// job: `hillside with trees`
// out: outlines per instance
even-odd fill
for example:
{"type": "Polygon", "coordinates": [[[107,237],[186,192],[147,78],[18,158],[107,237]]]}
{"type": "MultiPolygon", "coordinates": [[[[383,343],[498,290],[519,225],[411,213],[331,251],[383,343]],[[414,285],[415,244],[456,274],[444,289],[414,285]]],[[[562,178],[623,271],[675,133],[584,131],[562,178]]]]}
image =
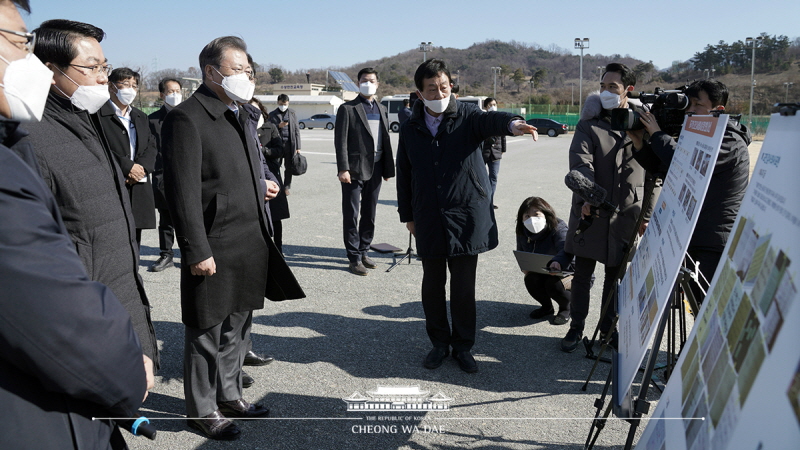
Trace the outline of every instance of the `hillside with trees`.
{"type": "MultiPolygon", "coordinates": [[[[463,49],[434,46],[427,54],[427,58],[440,58],[446,61],[463,95],[492,95],[494,87],[493,67],[501,67],[497,80],[497,96],[501,105],[526,104],[577,105],[580,58],[577,52],[552,45],[547,48],[534,44],[488,40],[463,49]]],[[[583,60],[583,80],[584,94],[597,89],[602,67],[611,62],[623,62],[637,73],[637,90],[651,92],[656,87],[671,89],[700,78],[715,77],[730,86],[729,112],[747,112],[749,105],[750,75],[752,51],[742,40],[729,44],[722,41],[716,44],[710,44],[686,61],[658,71],[652,63],[626,55],[585,54],[583,60]]],[[[800,38],[790,39],[786,36],[772,36],[762,32],[760,44],[756,49],[754,113],[763,115],[772,112],[771,105],[785,99],[787,91],[789,100],[799,101],[800,87],[800,38]]],[[[303,83],[308,79],[313,83],[326,84],[336,90],[333,79],[326,79],[327,70],[343,71],[354,79],[360,67],[375,67],[381,75],[381,96],[414,91],[413,73],[422,60],[422,53],[414,49],[402,53],[349,66],[288,71],[279,65],[262,62],[258,66],[257,93],[268,93],[271,84],[280,82],[303,83]]],[[[145,75],[145,90],[156,90],[158,80],[166,76],[199,78],[197,67],[185,71],[167,69],[145,75]]]]}

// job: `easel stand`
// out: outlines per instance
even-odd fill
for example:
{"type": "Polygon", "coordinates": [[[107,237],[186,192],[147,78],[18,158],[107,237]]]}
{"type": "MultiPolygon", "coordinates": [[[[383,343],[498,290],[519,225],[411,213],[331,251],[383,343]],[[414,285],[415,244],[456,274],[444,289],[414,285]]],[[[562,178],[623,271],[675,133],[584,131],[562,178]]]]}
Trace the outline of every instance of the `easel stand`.
{"type": "Polygon", "coordinates": [[[415,256],[413,252],[412,242],[413,236],[411,232],[409,232],[409,241],[408,248],[402,257],[398,261],[397,254],[393,254],[392,259],[393,257],[393,262],[391,266],[385,272],[390,272],[399,265],[405,260],[408,260],[408,263],[410,266],[412,257],[415,256]]]}
{"type": "MultiPolygon", "coordinates": [[[[695,276],[694,272],[682,266],[672,292],[670,300],[669,311],[665,311],[661,318],[654,337],[654,341],[645,366],[644,373],[637,398],[628,405],[621,405],[620,410],[630,412],[630,417],[625,418],[631,425],[624,449],[629,450],[632,446],[636,431],[642,416],[649,412],[650,404],[646,399],[650,384],[663,393],[663,388],[659,386],[653,378],[653,373],[656,368],[665,369],[665,375],[668,379],[677,361],[678,355],[686,341],[686,332],[685,309],[681,293],[682,289],[695,317],[699,309],[689,284],[689,280],[695,276]],[[670,328],[667,334],[667,365],[656,367],[656,361],[666,328],[670,328]],[[680,327],[679,348],[675,339],[676,327],[680,327]]],[[[613,379],[615,367],[612,365],[600,398],[596,399],[594,405],[596,412],[585,445],[586,450],[592,448],[604,426],[613,408],[613,404],[609,404],[603,413],[605,401],[613,379]]],[[[609,336],[603,344],[597,359],[599,361],[608,344],[609,336]]],[[[614,319],[612,327],[616,325],[618,318],[618,314],[614,319]]],[[[586,390],[589,378],[581,389],[586,390]]],[[[598,365],[596,360],[593,370],[598,365]]]]}

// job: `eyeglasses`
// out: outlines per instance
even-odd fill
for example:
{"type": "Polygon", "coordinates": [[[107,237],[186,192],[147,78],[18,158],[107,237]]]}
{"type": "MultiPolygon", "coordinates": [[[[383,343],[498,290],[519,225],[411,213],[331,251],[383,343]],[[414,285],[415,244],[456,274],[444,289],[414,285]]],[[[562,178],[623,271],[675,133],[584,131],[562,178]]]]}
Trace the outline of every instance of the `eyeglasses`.
{"type": "Polygon", "coordinates": [[[26,40],[24,43],[20,42],[14,42],[7,38],[6,39],[13,44],[17,46],[23,43],[28,53],[33,53],[35,47],[36,39],[36,34],[11,30],[0,28],[0,32],[10,33],[11,34],[25,38],[26,40]]]}
{"type": "Polygon", "coordinates": [[[235,76],[241,73],[245,73],[248,77],[251,82],[255,79],[255,74],[252,70],[236,69],[233,68],[229,66],[218,65],[218,67],[222,67],[227,68],[233,71],[235,76]]]}
{"type": "Polygon", "coordinates": [[[74,64],[69,64],[69,66],[81,68],[91,70],[91,74],[98,77],[102,71],[107,76],[109,75],[113,68],[110,64],[100,64],[93,66],[85,66],[74,64]]]}

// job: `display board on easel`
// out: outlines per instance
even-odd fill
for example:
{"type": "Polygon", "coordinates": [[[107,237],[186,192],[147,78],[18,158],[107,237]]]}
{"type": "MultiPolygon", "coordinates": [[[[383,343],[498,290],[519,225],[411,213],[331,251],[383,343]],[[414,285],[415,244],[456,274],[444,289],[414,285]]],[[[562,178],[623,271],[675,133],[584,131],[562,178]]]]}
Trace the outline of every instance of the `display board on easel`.
{"type": "Polygon", "coordinates": [[[797,284],[800,272],[800,117],[774,114],[771,119],[758,161],[731,235],[692,332],[656,409],[637,445],[637,449],[800,449],[800,297],[797,284]]]}
{"type": "Polygon", "coordinates": [[[656,203],[652,218],[618,290],[619,338],[619,349],[614,355],[614,377],[612,383],[612,398],[615,414],[622,417],[631,417],[631,387],[661,318],[667,307],[706,193],[721,144],[729,115],[722,114],[718,116],[687,116],[663,187],[656,203]]]}

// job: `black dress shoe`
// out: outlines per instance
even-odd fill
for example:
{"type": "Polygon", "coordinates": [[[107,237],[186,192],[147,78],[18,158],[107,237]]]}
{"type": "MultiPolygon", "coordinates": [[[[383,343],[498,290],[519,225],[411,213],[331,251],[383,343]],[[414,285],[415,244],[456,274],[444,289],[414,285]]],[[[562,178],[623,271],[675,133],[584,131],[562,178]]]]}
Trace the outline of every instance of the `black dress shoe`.
{"type": "Polygon", "coordinates": [[[251,404],[243,399],[239,399],[239,400],[227,402],[222,402],[218,403],[219,411],[228,417],[243,418],[252,418],[266,416],[269,414],[269,409],[259,404],[251,404]]]}
{"type": "Polygon", "coordinates": [[[240,436],[240,430],[233,422],[229,420],[218,410],[211,414],[200,419],[187,420],[189,427],[199,431],[209,438],[216,440],[237,440],[240,436]]]}
{"type": "Polygon", "coordinates": [[[242,370],[242,384],[243,388],[248,388],[252,386],[255,382],[254,378],[242,370]]]}
{"type": "Polygon", "coordinates": [[[453,356],[458,363],[462,371],[469,373],[476,373],[478,370],[477,364],[474,358],[469,351],[454,351],[453,356]]]}
{"type": "Polygon", "coordinates": [[[430,369],[435,369],[441,366],[445,358],[449,353],[449,347],[434,347],[429,353],[425,359],[424,363],[424,367],[430,369]]]}
{"type": "Polygon", "coordinates": [[[243,365],[248,366],[262,366],[270,363],[274,361],[274,357],[267,355],[259,355],[252,351],[248,351],[245,356],[243,365]]]}
{"type": "Polygon", "coordinates": [[[377,265],[374,260],[373,260],[366,255],[362,255],[362,263],[365,267],[369,269],[373,269],[377,268],[377,265]]]}
{"type": "Polygon", "coordinates": [[[173,267],[174,265],[173,261],[173,257],[168,255],[163,255],[148,269],[152,272],[159,272],[164,270],[169,267],[173,267]]]}

